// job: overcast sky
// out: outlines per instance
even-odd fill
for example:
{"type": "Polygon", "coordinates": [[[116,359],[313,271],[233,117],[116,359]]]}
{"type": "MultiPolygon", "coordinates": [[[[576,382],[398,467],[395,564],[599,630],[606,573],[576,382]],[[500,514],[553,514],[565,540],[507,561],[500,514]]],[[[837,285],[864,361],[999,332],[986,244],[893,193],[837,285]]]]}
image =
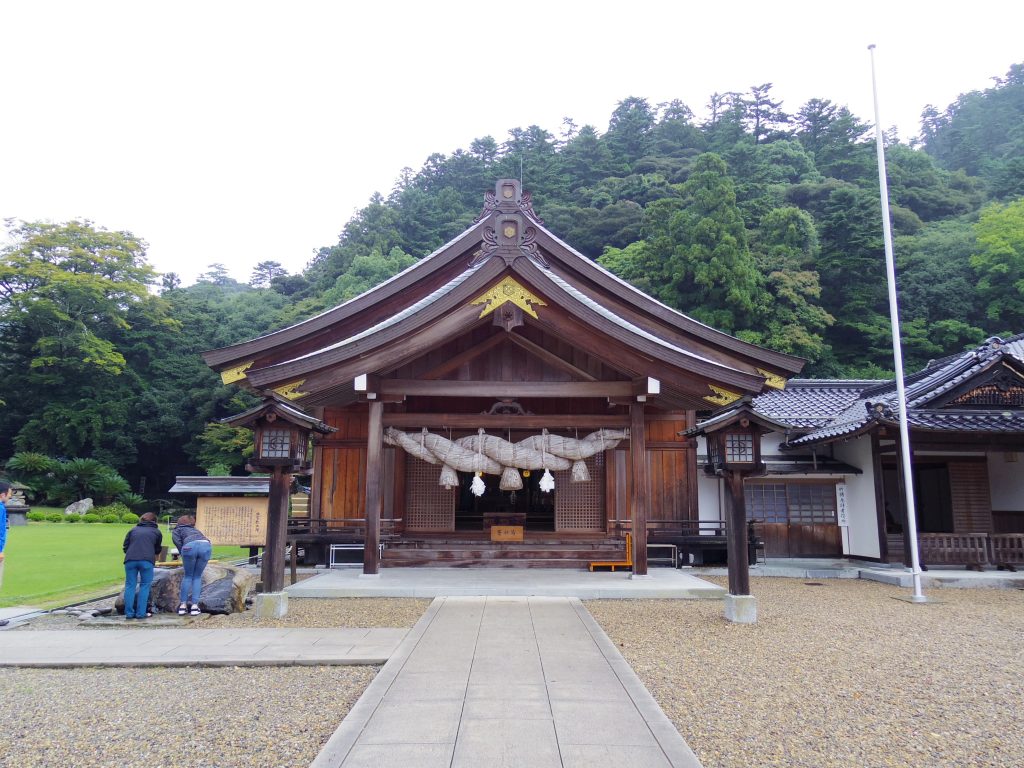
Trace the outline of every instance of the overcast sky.
{"type": "Polygon", "coordinates": [[[1017,2],[731,2],[506,2],[439,0],[432,2],[73,2],[4,0],[0,5],[0,218],[61,221],[84,217],[107,229],[129,230],[149,243],[149,260],[160,272],[175,271],[188,283],[216,261],[242,282],[262,260],[277,260],[293,273],[302,269],[317,248],[335,243],[344,223],[377,191],[387,195],[404,166],[418,170],[430,152],[448,153],[488,134],[503,142],[509,128],[536,124],[558,135],[564,116],[604,131],[616,103],[629,96],[645,97],[653,104],[679,98],[703,118],[708,95],[770,82],[791,113],[812,97],[828,98],[873,123],[869,43],[876,43],[881,122],[907,138],[917,134],[920,111],[929,102],[943,108],[963,92],[987,87],[1023,57],[1024,4],[1017,2]]]}

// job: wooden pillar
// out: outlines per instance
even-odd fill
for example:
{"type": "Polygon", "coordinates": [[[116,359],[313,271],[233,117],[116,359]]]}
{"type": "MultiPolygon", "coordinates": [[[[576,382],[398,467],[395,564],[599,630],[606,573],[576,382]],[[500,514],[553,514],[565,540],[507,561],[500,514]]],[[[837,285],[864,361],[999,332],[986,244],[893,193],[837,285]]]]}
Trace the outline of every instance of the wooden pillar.
{"type": "Polygon", "coordinates": [[[743,479],[743,473],[736,471],[725,471],[728,506],[728,529],[727,546],[729,595],[750,595],[748,551],[748,542],[743,479]]]}
{"type": "MultiPolygon", "coordinates": [[[[692,438],[686,441],[686,491],[687,495],[685,517],[686,521],[696,521],[700,519],[698,504],[698,477],[697,454],[697,438],[692,438]]],[[[691,428],[696,425],[696,410],[686,410],[686,429],[691,428]]]]}
{"type": "MultiPolygon", "coordinates": [[[[901,513],[899,518],[903,531],[903,566],[910,568],[912,563],[911,550],[911,533],[909,529],[906,499],[907,498],[903,454],[899,440],[903,440],[900,435],[895,444],[897,460],[897,484],[900,497],[899,501],[901,513]]],[[[913,463],[913,452],[911,448],[911,463],[913,463]]]]}
{"type": "Polygon", "coordinates": [[[639,576],[648,575],[647,550],[648,486],[648,467],[646,445],[644,403],[632,403],[630,407],[631,422],[630,427],[630,444],[632,479],[632,493],[631,504],[633,555],[633,574],[639,576]]]}
{"type": "Polygon", "coordinates": [[[314,520],[319,520],[324,518],[322,507],[322,490],[321,486],[323,479],[323,461],[324,449],[318,438],[314,437],[313,442],[313,461],[311,481],[311,493],[309,507],[309,515],[312,529],[314,520]]]}
{"type": "Polygon", "coordinates": [[[888,520],[885,511],[886,502],[883,480],[884,476],[880,452],[880,447],[877,432],[871,432],[871,443],[872,467],[877,526],[878,526],[879,558],[882,563],[889,563],[888,533],[888,520]]]}
{"type": "Polygon", "coordinates": [[[380,561],[379,543],[380,539],[380,524],[382,505],[382,477],[383,473],[382,450],[383,422],[383,403],[373,399],[369,404],[369,413],[366,467],[366,530],[364,548],[364,574],[375,575],[379,573],[380,561]]]}
{"type": "Polygon", "coordinates": [[[284,587],[285,555],[287,532],[288,503],[292,476],[280,467],[275,467],[271,472],[268,505],[267,539],[263,554],[261,576],[264,592],[281,592],[284,587]]]}

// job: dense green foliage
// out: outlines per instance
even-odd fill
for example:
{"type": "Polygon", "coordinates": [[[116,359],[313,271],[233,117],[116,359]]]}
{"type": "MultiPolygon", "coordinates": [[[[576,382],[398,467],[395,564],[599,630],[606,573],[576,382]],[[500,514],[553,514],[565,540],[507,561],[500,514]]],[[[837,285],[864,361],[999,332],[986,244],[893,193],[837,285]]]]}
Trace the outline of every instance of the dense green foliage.
{"type": "MultiPolygon", "coordinates": [[[[248,284],[236,283],[221,264],[211,264],[196,285],[184,287],[174,273],[157,276],[146,263],[143,242],[128,232],[108,232],[87,222],[11,224],[10,243],[0,253],[0,456],[94,459],[118,470],[130,487],[107,487],[100,495],[110,499],[130,491],[164,495],[175,475],[242,470],[250,435],[213,422],[253,404],[249,396],[223,384],[202,362],[200,352],[258,336],[348,300],[428,255],[471,224],[495,179],[521,176],[547,226],[579,251],[672,307],[750,341],[807,358],[809,376],[880,376],[892,370],[875,148],[869,125],[842,106],[817,97],[790,113],[764,82],[743,93],[712,93],[703,123],[680,101],[654,105],[635,95],[620,101],[604,131],[566,119],[556,135],[538,126],[512,128],[504,142],[483,136],[448,154],[432,153],[419,171],[404,168],[389,195],[376,194],[342,227],[338,242],[321,248],[302,274],[291,275],[273,260],[253,264],[248,284]]],[[[925,108],[921,136],[908,143],[887,134],[887,158],[907,369],[991,335],[1024,329],[1024,64],[1014,66],[990,88],[962,95],[944,110],[925,108]]],[[[65,483],[86,489],[87,473],[65,483]]]]}

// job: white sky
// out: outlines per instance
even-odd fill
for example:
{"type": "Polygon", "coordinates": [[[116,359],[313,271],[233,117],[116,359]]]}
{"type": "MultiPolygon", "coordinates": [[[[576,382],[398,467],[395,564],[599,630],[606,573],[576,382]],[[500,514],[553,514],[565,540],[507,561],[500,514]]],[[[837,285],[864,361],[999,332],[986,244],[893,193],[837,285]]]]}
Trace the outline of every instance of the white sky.
{"type": "Polygon", "coordinates": [[[811,97],[828,98],[873,123],[869,43],[876,43],[881,122],[908,138],[917,133],[920,110],[930,102],[942,109],[962,92],[985,88],[1024,57],[1024,4],[1016,2],[804,1],[695,3],[636,0],[629,2],[470,2],[465,0],[340,2],[127,2],[4,0],[0,8],[0,219],[90,220],[107,229],[129,230],[149,243],[149,260],[159,271],[176,271],[189,283],[211,263],[224,263],[235,278],[245,282],[258,261],[277,260],[293,273],[302,269],[318,247],[334,244],[345,222],[378,190],[387,196],[404,165],[418,170],[430,152],[450,152],[488,134],[502,143],[509,128],[536,124],[558,135],[565,115],[603,131],[617,102],[634,94],[656,103],[681,98],[702,118],[709,95],[769,82],[791,113],[811,97]]]}

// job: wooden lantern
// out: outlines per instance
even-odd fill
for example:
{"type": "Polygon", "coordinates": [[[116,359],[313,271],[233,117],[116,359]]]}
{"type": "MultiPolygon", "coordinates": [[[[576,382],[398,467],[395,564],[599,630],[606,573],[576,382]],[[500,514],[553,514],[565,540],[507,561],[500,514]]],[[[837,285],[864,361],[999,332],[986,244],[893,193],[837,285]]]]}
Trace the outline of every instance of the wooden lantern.
{"type": "Polygon", "coordinates": [[[307,474],[310,470],[310,457],[309,445],[312,432],[328,433],[335,430],[290,404],[268,396],[261,405],[221,421],[234,426],[248,426],[254,430],[254,453],[248,463],[249,471],[260,472],[271,471],[278,468],[289,474],[307,474]]]}
{"type": "Polygon", "coordinates": [[[747,473],[756,472],[762,468],[760,448],[760,430],[746,418],[741,418],[725,428],[706,434],[708,453],[708,461],[704,470],[710,474],[719,474],[723,471],[741,471],[747,473]]]}

